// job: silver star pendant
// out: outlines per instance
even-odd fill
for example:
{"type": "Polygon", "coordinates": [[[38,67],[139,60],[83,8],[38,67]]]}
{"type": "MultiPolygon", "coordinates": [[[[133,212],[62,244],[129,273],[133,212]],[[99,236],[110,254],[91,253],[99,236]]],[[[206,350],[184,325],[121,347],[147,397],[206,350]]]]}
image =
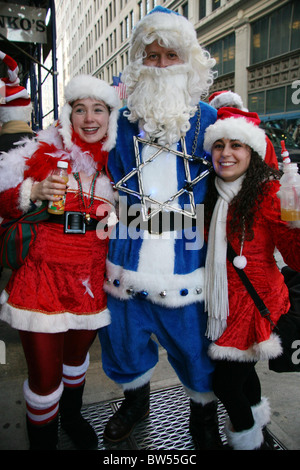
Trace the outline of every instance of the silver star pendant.
{"type": "Polygon", "coordinates": [[[143,220],[147,221],[153,217],[162,210],[178,212],[191,218],[196,218],[196,207],[194,198],[193,187],[211,172],[212,166],[210,162],[202,158],[190,156],[187,152],[186,147],[185,138],[181,137],[181,145],[182,151],[173,150],[167,146],[162,146],[153,142],[134,136],[134,144],[136,164],[136,168],[134,168],[126,175],[114,185],[116,189],[135,196],[140,200],[143,220]],[[162,202],[154,199],[151,196],[144,193],[143,181],[141,171],[144,166],[151,164],[161,153],[166,151],[184,159],[185,179],[185,185],[167,200],[162,202]],[[198,175],[195,179],[191,180],[190,169],[189,165],[190,161],[199,161],[208,167],[198,175]],[[139,147],[139,143],[149,145],[158,149],[153,155],[142,163],[139,147]],[[190,211],[175,207],[170,204],[175,200],[179,198],[184,193],[188,193],[190,204],[190,211]],[[137,175],[138,181],[139,191],[135,191],[128,188],[126,182],[135,175],[137,175]],[[149,212],[145,202],[152,203],[158,207],[149,212]]]}

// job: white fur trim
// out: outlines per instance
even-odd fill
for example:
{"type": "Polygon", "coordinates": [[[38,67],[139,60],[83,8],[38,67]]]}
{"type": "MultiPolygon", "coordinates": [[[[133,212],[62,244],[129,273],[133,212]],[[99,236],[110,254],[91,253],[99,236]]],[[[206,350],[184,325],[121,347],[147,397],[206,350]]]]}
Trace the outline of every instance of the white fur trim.
{"type": "Polygon", "coordinates": [[[60,126],[58,130],[58,131],[62,138],[65,146],[68,150],[73,145],[72,140],[72,127],[70,119],[72,110],[72,108],[70,104],[66,103],[63,107],[59,118],[60,126]]]}
{"type": "Polygon", "coordinates": [[[72,366],[64,364],[63,365],[63,375],[70,377],[76,377],[85,373],[86,373],[89,367],[90,361],[90,356],[88,352],[85,361],[79,366],[72,366]]]}
{"type": "Polygon", "coordinates": [[[227,91],[219,94],[209,102],[210,105],[216,109],[218,109],[222,107],[235,107],[242,110],[247,111],[247,110],[244,106],[241,97],[237,94],[231,91],[227,91]]]}
{"type": "Polygon", "coordinates": [[[272,359],[277,357],[282,353],[282,349],[280,337],[277,335],[273,333],[271,333],[270,338],[267,340],[260,343],[253,345],[253,349],[255,356],[261,360],[267,360],[272,359]]]}
{"type": "Polygon", "coordinates": [[[289,227],[289,228],[294,229],[300,229],[300,221],[290,221],[292,222],[287,222],[289,227]]]}
{"type": "Polygon", "coordinates": [[[249,146],[259,154],[264,160],[266,151],[266,136],[263,130],[256,125],[242,117],[237,118],[231,117],[230,118],[217,120],[214,124],[210,125],[206,130],[204,138],[204,150],[210,153],[214,142],[222,138],[231,139],[236,139],[249,146]]]}
{"type": "Polygon", "coordinates": [[[2,305],[0,312],[0,319],[8,323],[14,328],[21,330],[48,333],[52,333],[68,331],[70,329],[83,330],[81,329],[95,330],[104,327],[110,323],[110,314],[107,308],[96,314],[90,315],[77,315],[70,312],[65,312],[61,314],[52,314],[54,315],[40,313],[24,309],[20,309],[9,304],[8,293],[4,290],[3,290],[0,297],[0,305],[2,305]]]}
{"type": "Polygon", "coordinates": [[[73,78],[68,84],[65,89],[65,99],[66,103],[62,109],[59,120],[61,124],[61,127],[59,131],[64,141],[66,148],[70,149],[72,143],[71,139],[72,133],[70,118],[72,110],[71,103],[78,99],[92,98],[100,100],[110,107],[110,113],[108,131],[108,137],[103,146],[103,150],[110,151],[115,145],[117,133],[117,123],[120,105],[120,101],[116,90],[104,81],[89,75],[80,75],[73,78]]]}
{"type": "Polygon", "coordinates": [[[27,403],[33,408],[39,410],[47,409],[55,404],[59,401],[63,391],[63,382],[61,382],[59,386],[55,391],[48,395],[44,396],[39,395],[33,392],[30,388],[27,379],[23,386],[23,391],[24,397],[27,403]]]}
{"type": "Polygon", "coordinates": [[[120,384],[118,384],[122,387],[123,391],[132,390],[138,389],[139,388],[145,385],[150,381],[155,368],[155,367],[152,368],[148,370],[148,371],[131,382],[120,384]]]}
{"type": "Polygon", "coordinates": [[[0,193],[6,190],[17,186],[23,181],[25,168],[26,168],[26,161],[25,156],[28,157],[32,155],[38,148],[38,144],[35,139],[31,139],[25,138],[20,141],[20,146],[7,152],[8,153],[3,152],[0,157],[0,193]]]}
{"type": "Polygon", "coordinates": [[[270,400],[266,397],[262,397],[260,402],[258,404],[251,407],[252,412],[254,419],[258,424],[259,426],[263,427],[267,425],[270,421],[271,411],[269,401],[270,400]]]}
{"type": "Polygon", "coordinates": [[[230,421],[228,419],[225,425],[225,430],[227,437],[229,445],[235,450],[253,450],[258,449],[261,445],[263,443],[264,439],[261,427],[256,423],[254,423],[253,427],[247,430],[242,431],[238,432],[235,432],[230,429],[231,425],[230,421]]]}
{"type": "Polygon", "coordinates": [[[30,104],[26,106],[10,106],[8,105],[4,106],[0,106],[0,122],[4,123],[7,122],[14,120],[18,120],[23,121],[29,123],[31,120],[32,105],[30,104]]]}
{"type": "Polygon", "coordinates": [[[226,347],[217,345],[213,342],[209,347],[208,353],[211,358],[215,360],[222,360],[226,359],[235,361],[248,362],[260,360],[266,360],[277,357],[281,354],[282,350],[280,339],[276,334],[272,333],[269,339],[260,343],[255,344],[246,350],[242,350],[232,347],[226,347]]]}
{"type": "Polygon", "coordinates": [[[127,300],[131,298],[134,293],[138,293],[145,290],[148,293],[147,300],[162,306],[174,308],[179,307],[193,303],[204,301],[203,291],[204,275],[204,268],[200,268],[191,273],[183,275],[167,273],[168,274],[158,273],[145,273],[126,270],[119,266],[107,261],[107,280],[104,286],[105,291],[114,297],[123,300],[127,300]],[[188,295],[183,296],[179,293],[183,289],[188,289],[188,295]],[[115,286],[113,282],[116,279],[120,281],[119,286],[115,286]],[[165,290],[166,296],[160,296],[165,290]]]}
{"type": "Polygon", "coordinates": [[[30,197],[32,188],[34,181],[30,178],[26,178],[23,182],[20,187],[19,196],[19,203],[18,205],[20,210],[24,213],[28,212],[31,206],[30,197]]]}
{"type": "Polygon", "coordinates": [[[184,390],[188,397],[196,403],[201,404],[204,406],[208,404],[208,403],[215,402],[217,399],[214,393],[212,392],[198,392],[189,388],[185,386],[183,386],[184,390]]]}

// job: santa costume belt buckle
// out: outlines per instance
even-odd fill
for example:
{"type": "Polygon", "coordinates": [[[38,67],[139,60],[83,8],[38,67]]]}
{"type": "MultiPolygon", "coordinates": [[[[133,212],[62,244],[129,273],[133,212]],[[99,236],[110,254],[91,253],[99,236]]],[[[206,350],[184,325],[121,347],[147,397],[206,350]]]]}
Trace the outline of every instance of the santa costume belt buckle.
{"type": "Polygon", "coordinates": [[[67,211],[65,212],[64,225],[64,232],[66,233],[79,234],[85,234],[86,230],[86,226],[84,218],[85,214],[80,212],[67,211]]]}

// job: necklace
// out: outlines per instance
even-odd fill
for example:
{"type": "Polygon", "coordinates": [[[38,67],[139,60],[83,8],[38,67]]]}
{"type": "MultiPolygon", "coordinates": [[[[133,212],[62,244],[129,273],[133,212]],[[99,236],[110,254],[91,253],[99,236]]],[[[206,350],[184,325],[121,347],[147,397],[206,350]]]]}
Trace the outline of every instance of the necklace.
{"type": "Polygon", "coordinates": [[[80,199],[79,202],[82,209],[82,205],[84,209],[84,220],[87,225],[91,222],[91,216],[90,214],[94,201],[95,186],[96,180],[99,174],[99,171],[96,171],[92,181],[90,195],[90,202],[88,206],[86,205],[85,200],[83,194],[83,192],[81,180],[79,173],[79,172],[74,173],[73,175],[78,185],[80,199]],[[86,211],[91,210],[88,212],[86,211]]]}

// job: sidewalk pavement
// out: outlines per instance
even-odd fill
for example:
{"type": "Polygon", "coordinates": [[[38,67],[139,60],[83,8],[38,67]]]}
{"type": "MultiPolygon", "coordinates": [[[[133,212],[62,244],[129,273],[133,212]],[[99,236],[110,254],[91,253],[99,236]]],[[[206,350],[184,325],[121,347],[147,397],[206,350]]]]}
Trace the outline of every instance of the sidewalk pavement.
{"type": "MultiPolygon", "coordinates": [[[[27,368],[17,331],[0,320],[0,450],[28,450],[28,444],[25,420],[25,403],[22,390],[24,380],[27,378],[27,368]]],[[[260,362],[257,366],[257,371],[261,380],[262,394],[269,398],[272,411],[271,423],[268,427],[273,434],[283,445],[287,450],[300,450],[300,412],[299,395],[300,373],[292,373],[278,374],[269,370],[267,362],[260,362]]],[[[113,401],[123,397],[121,389],[108,378],[101,369],[101,348],[97,338],[90,351],[90,365],[87,375],[84,396],[84,405],[113,401]]],[[[166,351],[160,346],[160,360],[154,372],[151,382],[151,390],[161,390],[179,385],[178,378],[168,362],[166,351]]],[[[4,270],[0,282],[0,293],[5,285],[10,274],[9,270],[4,270]]],[[[167,420],[167,416],[161,415],[167,420]]]]}

